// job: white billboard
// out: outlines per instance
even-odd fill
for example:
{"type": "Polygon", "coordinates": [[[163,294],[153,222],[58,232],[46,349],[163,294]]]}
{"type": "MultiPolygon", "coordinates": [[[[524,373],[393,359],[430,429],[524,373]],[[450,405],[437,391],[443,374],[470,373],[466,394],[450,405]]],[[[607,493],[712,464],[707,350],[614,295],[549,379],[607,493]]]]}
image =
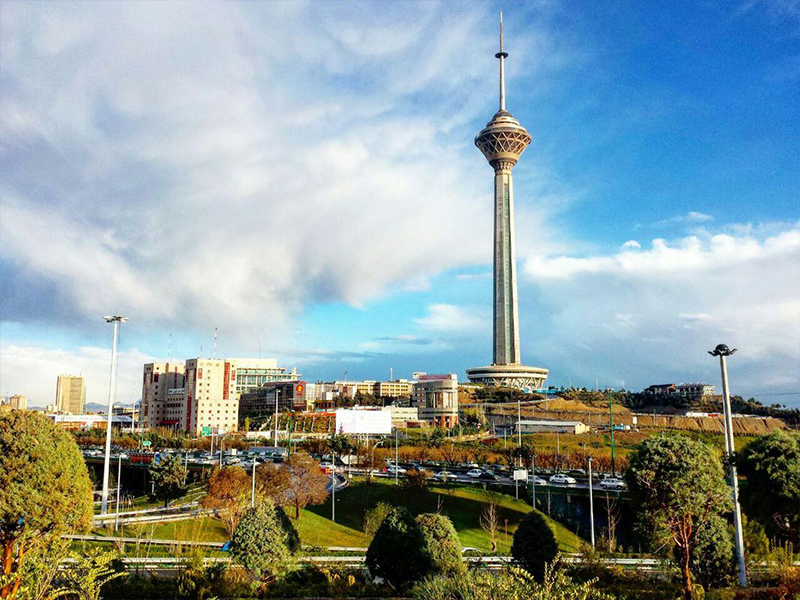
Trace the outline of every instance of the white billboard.
{"type": "Polygon", "coordinates": [[[391,434],[391,411],[377,410],[336,409],[336,433],[351,434],[391,434]]]}

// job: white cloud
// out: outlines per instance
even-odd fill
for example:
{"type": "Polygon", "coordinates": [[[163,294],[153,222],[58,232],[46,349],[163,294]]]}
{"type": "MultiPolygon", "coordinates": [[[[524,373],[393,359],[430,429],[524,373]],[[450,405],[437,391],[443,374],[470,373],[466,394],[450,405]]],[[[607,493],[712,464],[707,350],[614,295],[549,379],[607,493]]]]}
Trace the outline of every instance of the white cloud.
{"type": "Polygon", "coordinates": [[[488,324],[483,315],[470,309],[450,304],[433,304],[428,307],[428,315],[414,320],[417,324],[430,331],[448,334],[454,334],[467,333],[471,334],[483,332],[488,324]]]}
{"type": "MultiPolygon", "coordinates": [[[[18,345],[0,346],[2,374],[2,393],[22,393],[28,396],[28,405],[43,407],[54,402],[57,377],[61,374],[81,375],[85,377],[87,402],[107,404],[110,367],[110,348],[88,346],[70,350],[18,345]]],[[[141,383],[142,365],[154,359],[135,349],[122,349],[119,354],[117,401],[129,403],[141,397],[141,383]]]]}
{"type": "MultiPolygon", "coordinates": [[[[479,81],[494,81],[496,65],[486,58],[495,36],[478,5],[419,5],[415,11],[376,5],[352,13],[325,4],[171,3],[8,4],[0,28],[4,101],[0,109],[0,191],[6,200],[0,207],[0,264],[48,289],[62,311],[86,318],[113,308],[145,327],[189,330],[214,323],[234,336],[248,336],[254,327],[278,332],[310,301],[342,301],[357,305],[389,288],[425,290],[431,276],[442,271],[489,260],[491,205],[487,202],[489,169],[474,149],[464,152],[464,140],[474,133],[459,130],[487,100],[479,81]],[[472,243],[461,245],[442,233],[442,224],[472,243]],[[429,59],[420,68],[420,47],[429,59]]],[[[50,307],[33,307],[5,317],[25,322],[34,314],[49,318],[50,307]]],[[[533,30],[518,40],[521,53],[532,35],[540,45],[547,37],[533,30]]],[[[19,284],[10,294],[25,293],[19,284]]]]}
{"type": "Polygon", "coordinates": [[[529,282],[535,284],[545,312],[535,315],[537,336],[527,343],[529,351],[557,363],[553,375],[584,375],[589,382],[600,373],[612,380],[644,385],[660,379],[717,379],[717,373],[704,352],[722,342],[741,348],[735,359],[736,389],[750,393],[787,385],[797,390],[800,379],[800,225],[792,224],[775,233],[772,227],[755,229],[773,231],[768,237],[748,234],[707,234],[671,241],[654,239],[651,248],[633,252],[623,249],[616,254],[581,257],[528,257],[523,266],[529,282]]]}

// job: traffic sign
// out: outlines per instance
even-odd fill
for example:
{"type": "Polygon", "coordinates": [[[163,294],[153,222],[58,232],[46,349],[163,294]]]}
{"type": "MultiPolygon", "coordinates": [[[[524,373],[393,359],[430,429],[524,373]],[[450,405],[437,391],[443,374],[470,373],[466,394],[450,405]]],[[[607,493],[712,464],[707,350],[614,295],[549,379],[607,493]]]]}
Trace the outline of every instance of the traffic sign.
{"type": "Polygon", "coordinates": [[[528,477],[528,473],[527,469],[515,469],[513,473],[513,479],[516,481],[527,481],[528,477]]]}
{"type": "Polygon", "coordinates": [[[205,426],[201,428],[201,436],[206,437],[211,435],[211,427],[209,426],[205,426]]]}
{"type": "Polygon", "coordinates": [[[153,443],[149,440],[145,440],[142,442],[142,446],[145,447],[150,447],[152,444],[153,443]]]}

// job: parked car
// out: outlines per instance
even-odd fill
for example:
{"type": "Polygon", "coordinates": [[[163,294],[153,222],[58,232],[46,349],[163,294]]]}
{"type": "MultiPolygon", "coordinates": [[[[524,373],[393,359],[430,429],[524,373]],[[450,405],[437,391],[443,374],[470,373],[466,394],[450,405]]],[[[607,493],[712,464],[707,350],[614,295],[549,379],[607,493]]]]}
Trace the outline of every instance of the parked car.
{"type": "Polygon", "coordinates": [[[562,473],[558,473],[553,475],[549,478],[549,482],[553,484],[564,485],[573,485],[578,482],[572,477],[562,473]]]}
{"type": "Polygon", "coordinates": [[[485,472],[482,469],[478,468],[474,468],[467,472],[468,477],[475,478],[481,477],[479,476],[485,472]]]}
{"type": "Polygon", "coordinates": [[[622,490],[626,488],[625,482],[620,479],[612,477],[601,479],[600,486],[605,489],[618,490],[622,490]]]}

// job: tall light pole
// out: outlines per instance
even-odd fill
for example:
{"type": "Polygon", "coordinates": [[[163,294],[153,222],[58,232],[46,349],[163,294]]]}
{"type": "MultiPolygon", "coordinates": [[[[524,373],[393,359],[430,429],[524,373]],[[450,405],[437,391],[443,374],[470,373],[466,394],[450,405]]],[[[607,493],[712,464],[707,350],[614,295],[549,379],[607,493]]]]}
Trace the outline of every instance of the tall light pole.
{"type": "Polygon", "coordinates": [[[592,549],[595,547],[595,532],[594,517],[593,494],[592,465],[592,458],[591,455],[588,459],[588,477],[589,493],[590,515],[590,536],[592,549]]]}
{"type": "Polygon", "coordinates": [[[738,486],[737,471],[735,461],[735,450],[732,421],[732,417],[726,361],[726,357],[735,353],[737,349],[730,349],[724,344],[718,344],[714,350],[708,353],[713,356],[719,356],[722,382],[725,443],[727,457],[730,467],[730,474],[732,493],[736,547],[739,575],[739,584],[743,587],[747,587],[747,578],[743,539],[741,512],[738,496],[738,486]]]}
{"type": "Polygon", "coordinates": [[[255,488],[256,472],[257,460],[254,456],[253,460],[252,475],[251,501],[251,508],[254,507],[255,501],[255,488]]]}
{"type": "Polygon", "coordinates": [[[117,367],[117,351],[120,323],[129,321],[127,317],[115,315],[102,317],[109,323],[113,323],[113,331],[111,363],[110,379],[108,397],[108,409],[104,465],[101,507],[101,514],[107,514],[108,510],[108,493],[110,470],[110,458],[112,431],[112,424],[113,404],[116,391],[117,367]]]}
{"type": "Polygon", "coordinates": [[[275,404],[274,427],[274,445],[277,449],[278,445],[278,422],[279,400],[279,395],[280,391],[276,386],[275,404]]]}

